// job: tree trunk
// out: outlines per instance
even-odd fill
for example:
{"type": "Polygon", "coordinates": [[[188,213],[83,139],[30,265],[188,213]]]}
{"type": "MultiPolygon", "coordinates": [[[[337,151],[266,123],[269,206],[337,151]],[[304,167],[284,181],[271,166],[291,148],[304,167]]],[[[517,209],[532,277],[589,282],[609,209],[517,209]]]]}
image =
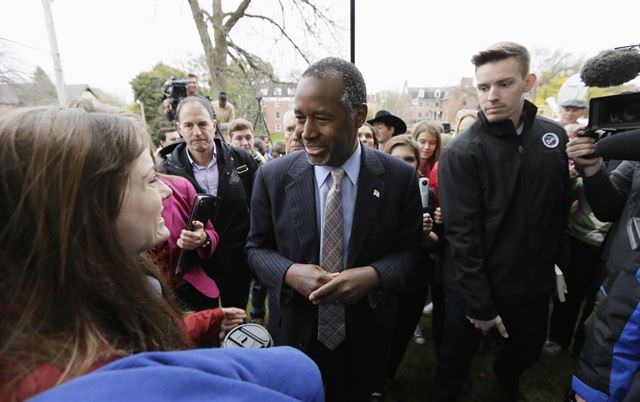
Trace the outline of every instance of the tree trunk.
{"type": "Polygon", "coordinates": [[[201,42],[203,47],[211,81],[210,84],[212,97],[216,97],[217,92],[226,90],[226,75],[227,63],[226,58],[227,52],[226,33],[222,21],[223,17],[222,13],[221,0],[213,0],[213,13],[212,18],[215,42],[215,46],[212,44],[204,14],[201,9],[197,0],[188,0],[201,42]]]}
{"type": "Polygon", "coordinates": [[[228,66],[227,59],[228,48],[227,45],[227,34],[226,29],[223,23],[223,13],[221,4],[221,0],[212,0],[213,10],[212,20],[214,32],[214,38],[215,46],[213,56],[213,69],[210,65],[210,69],[213,77],[212,88],[218,91],[227,91],[227,78],[226,80],[228,66]]]}

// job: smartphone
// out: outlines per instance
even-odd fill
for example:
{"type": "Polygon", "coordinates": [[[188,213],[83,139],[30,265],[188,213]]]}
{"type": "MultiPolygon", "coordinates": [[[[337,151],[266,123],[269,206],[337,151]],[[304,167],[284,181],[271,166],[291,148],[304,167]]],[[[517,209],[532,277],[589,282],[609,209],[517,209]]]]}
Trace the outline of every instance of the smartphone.
{"type": "Polygon", "coordinates": [[[429,204],[429,179],[425,177],[422,177],[418,179],[419,183],[419,187],[421,198],[421,200],[423,211],[425,211],[429,210],[430,205],[429,204]]]}
{"type": "MultiPolygon", "coordinates": [[[[190,211],[189,218],[185,223],[188,231],[194,231],[193,221],[201,221],[205,227],[207,222],[213,215],[216,202],[216,197],[208,194],[196,194],[190,211]]],[[[195,253],[194,250],[189,251],[181,250],[174,272],[176,275],[180,273],[192,263],[195,257],[195,253]]]]}

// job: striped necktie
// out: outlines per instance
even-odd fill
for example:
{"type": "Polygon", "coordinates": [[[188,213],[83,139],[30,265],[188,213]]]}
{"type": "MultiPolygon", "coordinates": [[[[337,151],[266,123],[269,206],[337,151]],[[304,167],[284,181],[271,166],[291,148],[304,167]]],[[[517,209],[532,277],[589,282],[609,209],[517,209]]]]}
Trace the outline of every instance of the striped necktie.
{"type": "MultiPolygon", "coordinates": [[[[329,272],[338,272],[343,270],[343,211],[340,184],[345,172],[342,168],[336,168],[332,170],[333,184],[326,199],[323,228],[322,263],[323,268],[329,272]]],[[[332,351],[344,341],[346,335],[345,328],[345,308],[336,299],[336,304],[319,305],[318,340],[332,351]]]]}

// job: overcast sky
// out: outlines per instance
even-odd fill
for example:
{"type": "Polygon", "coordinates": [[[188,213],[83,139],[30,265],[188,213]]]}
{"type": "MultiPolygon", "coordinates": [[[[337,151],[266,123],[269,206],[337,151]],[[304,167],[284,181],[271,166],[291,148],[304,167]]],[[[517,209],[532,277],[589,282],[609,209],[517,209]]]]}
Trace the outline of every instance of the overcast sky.
{"type": "MultiPolygon", "coordinates": [[[[476,52],[496,42],[508,40],[521,43],[529,48],[563,49],[575,55],[590,57],[607,48],[640,43],[640,0],[614,1],[505,1],[357,0],[356,63],[363,72],[370,92],[386,89],[399,89],[405,79],[412,86],[457,84],[461,77],[474,75],[469,59],[476,52]]],[[[131,103],[133,99],[129,83],[134,76],[161,61],[177,67],[184,67],[184,60],[203,53],[187,0],[114,0],[55,0],[52,7],[59,48],[67,84],[88,84],[108,91],[131,103]]],[[[38,65],[54,77],[41,0],[0,0],[0,55],[29,76],[38,65]]],[[[245,22],[232,37],[273,63],[282,78],[304,68],[304,62],[287,51],[264,40],[270,31],[245,22]]],[[[336,41],[327,37],[326,44],[310,49],[315,59],[329,54],[349,58],[349,0],[316,0],[341,27],[336,41]]],[[[277,9],[276,0],[255,0],[250,10],[277,9]]],[[[301,37],[302,33],[296,21],[287,21],[287,27],[293,36],[301,37]]],[[[237,1],[223,0],[223,7],[234,5],[237,1]]],[[[211,6],[209,0],[202,5],[211,6]]]]}

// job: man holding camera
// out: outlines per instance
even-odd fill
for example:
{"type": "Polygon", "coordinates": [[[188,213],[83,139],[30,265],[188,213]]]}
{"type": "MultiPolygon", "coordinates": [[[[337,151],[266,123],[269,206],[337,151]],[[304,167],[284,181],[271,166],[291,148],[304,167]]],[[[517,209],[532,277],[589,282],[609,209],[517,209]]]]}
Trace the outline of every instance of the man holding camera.
{"type": "Polygon", "coordinates": [[[595,311],[592,328],[587,335],[587,339],[572,381],[572,387],[576,394],[576,400],[581,402],[595,400],[637,401],[640,395],[640,355],[638,346],[640,318],[637,308],[640,297],[640,270],[637,265],[640,260],[637,227],[627,227],[631,220],[640,216],[640,208],[637,201],[640,189],[640,170],[638,161],[624,161],[608,175],[602,157],[594,157],[596,140],[587,136],[577,136],[570,141],[567,147],[567,154],[575,163],[583,178],[586,196],[593,211],[600,220],[616,222],[612,227],[603,254],[607,269],[607,277],[602,287],[603,300],[595,311]]]}
{"type": "Polygon", "coordinates": [[[595,140],[590,137],[577,136],[568,143],[567,154],[574,162],[583,179],[587,199],[596,217],[602,221],[616,223],[611,229],[605,247],[603,258],[606,262],[608,276],[620,272],[632,253],[631,245],[627,229],[627,224],[631,218],[640,216],[640,205],[637,200],[640,196],[640,162],[634,161],[624,161],[614,170],[607,175],[603,159],[599,157],[592,157],[595,151],[595,140]]]}
{"type": "Polygon", "coordinates": [[[527,49],[516,43],[502,42],[478,53],[472,59],[476,72],[478,95],[481,107],[477,121],[452,141],[442,154],[438,171],[439,194],[447,243],[443,272],[446,289],[445,317],[441,347],[438,354],[432,401],[454,401],[459,397],[473,358],[485,333],[495,329],[505,339],[494,363],[494,372],[507,402],[519,399],[519,382],[521,374],[538,360],[546,335],[549,299],[555,283],[554,267],[566,224],[569,184],[568,160],[565,153],[566,133],[557,123],[537,115],[537,107],[524,99],[526,94],[535,84],[536,76],[529,72],[530,57],[527,49]]]}
{"type": "MultiPolygon", "coordinates": [[[[189,97],[193,96],[202,98],[208,100],[208,98],[198,93],[198,79],[196,75],[190,72],[185,79],[186,83],[186,96],[189,97]]],[[[178,103],[182,99],[174,99],[170,97],[167,97],[163,100],[162,105],[164,113],[166,119],[172,122],[176,121],[176,117],[175,112],[173,109],[173,105],[178,103]]]]}

